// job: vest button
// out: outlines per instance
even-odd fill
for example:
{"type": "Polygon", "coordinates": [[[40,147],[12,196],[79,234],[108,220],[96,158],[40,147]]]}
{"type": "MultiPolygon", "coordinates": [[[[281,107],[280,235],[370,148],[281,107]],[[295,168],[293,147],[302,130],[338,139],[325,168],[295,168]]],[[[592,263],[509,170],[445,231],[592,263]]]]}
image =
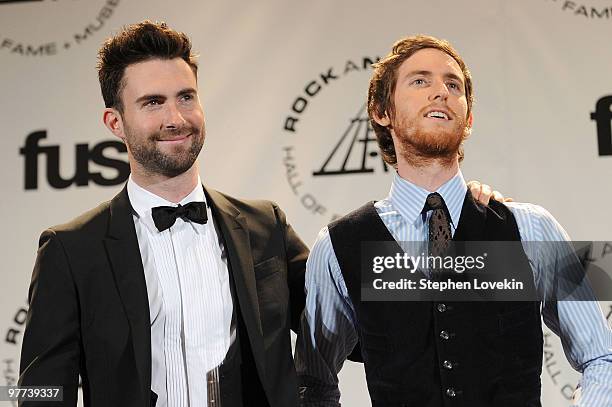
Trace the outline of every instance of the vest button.
{"type": "Polygon", "coordinates": [[[452,398],[456,396],[456,392],[453,388],[449,388],[446,390],[446,394],[447,396],[452,398]]]}
{"type": "Polygon", "coordinates": [[[441,330],[439,334],[440,338],[444,340],[448,340],[450,338],[450,334],[445,330],[441,330]]]}
{"type": "Polygon", "coordinates": [[[437,305],[437,308],[438,312],[442,313],[446,311],[447,310],[447,306],[443,303],[441,303],[437,305]]]}
{"type": "Polygon", "coordinates": [[[443,367],[448,370],[452,370],[453,368],[453,363],[447,360],[446,359],[443,363],[443,367]]]}

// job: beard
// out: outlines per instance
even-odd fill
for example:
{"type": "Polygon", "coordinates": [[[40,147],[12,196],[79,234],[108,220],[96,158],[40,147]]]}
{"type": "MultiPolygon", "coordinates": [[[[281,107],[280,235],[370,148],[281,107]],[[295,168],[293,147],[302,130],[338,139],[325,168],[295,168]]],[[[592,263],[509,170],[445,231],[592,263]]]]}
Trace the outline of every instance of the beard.
{"type": "Polygon", "coordinates": [[[411,118],[405,118],[393,126],[396,141],[398,145],[396,147],[396,153],[413,166],[421,167],[427,165],[433,161],[437,161],[444,166],[450,166],[459,155],[463,142],[469,135],[471,130],[467,125],[467,121],[456,115],[451,110],[454,125],[450,128],[445,126],[435,126],[426,127],[421,124],[423,118],[424,112],[420,112],[418,116],[411,118]]]}
{"type": "Polygon", "coordinates": [[[131,129],[125,124],[126,143],[135,161],[149,174],[162,175],[166,177],[175,177],[185,172],[191,168],[195,162],[202,148],[205,136],[205,130],[203,126],[199,129],[195,127],[187,125],[177,129],[168,131],[159,131],[146,135],[139,134],[131,129]],[[191,133],[188,145],[167,146],[168,152],[163,152],[158,143],[161,140],[170,138],[173,136],[186,135],[191,133]]]}

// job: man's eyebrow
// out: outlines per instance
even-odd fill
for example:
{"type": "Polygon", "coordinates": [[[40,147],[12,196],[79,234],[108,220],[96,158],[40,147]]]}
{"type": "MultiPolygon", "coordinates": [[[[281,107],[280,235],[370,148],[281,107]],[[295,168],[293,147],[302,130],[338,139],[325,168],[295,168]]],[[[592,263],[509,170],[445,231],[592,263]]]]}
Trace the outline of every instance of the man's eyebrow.
{"type": "Polygon", "coordinates": [[[159,99],[164,100],[167,98],[163,95],[159,94],[145,94],[147,95],[140,96],[140,97],[136,99],[135,103],[139,103],[147,101],[159,99]]]}
{"type": "Polygon", "coordinates": [[[416,75],[431,76],[432,74],[432,72],[431,71],[423,70],[415,70],[407,73],[404,77],[405,78],[410,77],[416,75]]]}
{"type": "Polygon", "coordinates": [[[189,87],[190,88],[185,88],[181,90],[177,93],[177,95],[194,94],[198,93],[197,92],[197,90],[193,88],[189,87]]]}
{"type": "Polygon", "coordinates": [[[458,81],[463,84],[464,82],[463,78],[451,72],[444,74],[445,77],[450,79],[454,79],[458,81]]]}
{"type": "MultiPolygon", "coordinates": [[[[415,70],[407,73],[404,78],[408,78],[416,75],[431,76],[433,72],[426,70],[415,70]]],[[[451,72],[448,72],[444,74],[445,79],[446,78],[453,79],[459,81],[460,83],[464,83],[464,81],[461,77],[456,74],[451,72]]]]}
{"type": "MultiPolygon", "coordinates": [[[[166,100],[166,96],[159,94],[146,94],[136,99],[135,103],[139,103],[152,100],[166,100]]],[[[177,91],[177,96],[179,96],[189,94],[195,94],[198,92],[193,88],[190,87],[188,88],[181,89],[178,93],[177,91]]]]}

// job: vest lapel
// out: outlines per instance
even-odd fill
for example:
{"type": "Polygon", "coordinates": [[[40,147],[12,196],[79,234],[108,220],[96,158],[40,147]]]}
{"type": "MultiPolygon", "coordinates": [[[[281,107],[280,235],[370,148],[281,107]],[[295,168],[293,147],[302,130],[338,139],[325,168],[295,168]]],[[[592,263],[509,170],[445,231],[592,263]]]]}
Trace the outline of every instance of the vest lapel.
{"type": "Polygon", "coordinates": [[[466,193],[461,212],[460,219],[458,223],[457,228],[453,237],[453,241],[483,241],[487,240],[486,231],[487,212],[486,207],[476,202],[468,189],[466,193]]]}

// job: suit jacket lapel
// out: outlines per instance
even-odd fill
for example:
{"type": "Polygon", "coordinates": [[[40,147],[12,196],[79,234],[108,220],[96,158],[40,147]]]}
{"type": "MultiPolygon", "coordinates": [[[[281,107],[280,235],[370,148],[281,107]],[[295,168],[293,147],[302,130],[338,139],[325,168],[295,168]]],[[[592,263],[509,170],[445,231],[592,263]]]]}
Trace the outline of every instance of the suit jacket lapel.
{"type": "Polygon", "coordinates": [[[148,395],[151,379],[151,354],[150,313],[144,271],[137,238],[132,216],[132,209],[127,192],[127,186],[110,202],[110,218],[107,238],[104,241],[118,290],[130,325],[132,342],[136,364],[143,394],[148,395]]]}
{"type": "Polygon", "coordinates": [[[238,209],[221,194],[215,190],[205,189],[206,195],[212,210],[213,215],[222,235],[228,255],[229,265],[234,278],[239,306],[247,331],[256,364],[261,377],[265,377],[265,371],[263,363],[263,337],[256,283],[254,274],[253,261],[246,218],[240,213],[238,209]]]}

